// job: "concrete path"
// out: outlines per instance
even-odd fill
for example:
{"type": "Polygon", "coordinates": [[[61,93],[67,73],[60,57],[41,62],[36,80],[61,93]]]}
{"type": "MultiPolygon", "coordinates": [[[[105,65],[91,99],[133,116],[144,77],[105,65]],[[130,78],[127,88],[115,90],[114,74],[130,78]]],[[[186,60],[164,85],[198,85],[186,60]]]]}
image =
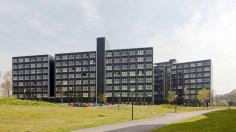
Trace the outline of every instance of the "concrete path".
{"type": "Polygon", "coordinates": [[[165,116],[157,118],[152,118],[139,120],[129,121],[121,123],[107,125],[90,128],[83,129],[72,131],[73,132],[148,132],[156,128],[159,128],[169,124],[171,124],[185,119],[200,115],[211,111],[209,110],[205,110],[203,111],[188,112],[180,113],[169,113],[165,116]]]}

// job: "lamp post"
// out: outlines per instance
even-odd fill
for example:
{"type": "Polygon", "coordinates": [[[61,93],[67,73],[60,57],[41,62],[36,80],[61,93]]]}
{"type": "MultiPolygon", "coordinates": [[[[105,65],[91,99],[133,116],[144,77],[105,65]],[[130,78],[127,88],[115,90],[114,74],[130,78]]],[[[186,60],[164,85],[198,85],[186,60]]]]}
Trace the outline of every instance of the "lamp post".
{"type": "Polygon", "coordinates": [[[133,119],[133,93],[135,90],[136,89],[132,88],[130,90],[132,94],[132,121],[133,119]]]}
{"type": "Polygon", "coordinates": [[[117,94],[118,106],[118,112],[119,110],[120,98],[120,96],[121,95],[117,94]]]}
{"type": "Polygon", "coordinates": [[[177,111],[177,103],[176,98],[177,100],[178,95],[175,95],[175,114],[177,111]]]}

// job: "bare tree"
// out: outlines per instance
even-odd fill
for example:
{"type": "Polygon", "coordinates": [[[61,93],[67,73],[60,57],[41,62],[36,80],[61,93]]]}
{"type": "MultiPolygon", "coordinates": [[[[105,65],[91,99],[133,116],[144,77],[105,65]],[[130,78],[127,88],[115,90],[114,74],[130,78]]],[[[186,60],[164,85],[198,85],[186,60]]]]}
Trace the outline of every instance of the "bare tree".
{"type": "Polygon", "coordinates": [[[12,78],[11,73],[12,72],[8,71],[4,73],[3,77],[3,81],[1,85],[4,97],[5,96],[10,96],[12,91],[12,78]]]}
{"type": "MultiPolygon", "coordinates": [[[[200,90],[199,90],[197,94],[197,100],[202,104],[206,102],[209,98],[210,94],[210,91],[208,89],[204,88],[200,90]]],[[[207,104],[207,106],[208,106],[208,105],[207,104]]]]}

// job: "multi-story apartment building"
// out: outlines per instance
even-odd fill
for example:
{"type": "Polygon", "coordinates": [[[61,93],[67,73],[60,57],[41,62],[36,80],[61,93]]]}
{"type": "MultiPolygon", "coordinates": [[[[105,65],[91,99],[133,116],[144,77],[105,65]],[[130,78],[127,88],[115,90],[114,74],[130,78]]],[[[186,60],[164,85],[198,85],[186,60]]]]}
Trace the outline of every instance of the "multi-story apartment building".
{"type": "Polygon", "coordinates": [[[103,95],[107,97],[107,101],[114,103],[119,101],[129,103],[127,102],[131,102],[131,96],[133,96],[135,102],[153,102],[153,48],[139,48],[129,49],[109,50],[109,44],[105,38],[97,38],[97,51],[85,52],[70,53],[60,54],[56,54],[55,58],[56,68],[56,97],[66,102],[71,101],[93,102],[97,101],[99,95],[103,95]],[[133,87],[135,90],[134,95],[131,95],[130,91],[133,87]]]}
{"type": "Polygon", "coordinates": [[[13,92],[13,96],[23,99],[47,100],[49,99],[47,98],[54,96],[54,59],[52,56],[48,55],[37,55],[35,56],[29,56],[13,57],[12,62],[12,76],[13,92]]]}
{"type": "Polygon", "coordinates": [[[95,101],[96,83],[96,54],[95,50],[90,52],[84,52],[70,53],[56,54],[55,57],[55,71],[56,93],[56,98],[64,102],[78,101],[85,102],[91,102],[95,101]]]}
{"type": "MultiPolygon", "coordinates": [[[[133,100],[136,104],[149,103],[166,103],[168,91],[175,91],[177,97],[176,102],[179,104],[196,104],[196,96],[198,91],[203,88],[208,88],[211,92],[212,78],[211,60],[205,60],[181,63],[177,63],[175,59],[173,59],[167,62],[155,63],[153,68],[153,47],[140,48],[120,49],[110,50],[110,45],[104,37],[101,38],[97,38],[97,47],[96,51],[92,51],[56,54],[55,59],[49,55],[25,56],[13,57],[12,62],[13,95],[18,98],[27,99],[47,100],[51,97],[55,97],[56,101],[61,102],[99,102],[99,96],[106,97],[108,103],[129,103],[133,100]]],[[[211,98],[210,97],[208,101],[209,103],[211,98]]]]}
{"type": "MultiPolygon", "coordinates": [[[[212,83],[211,79],[212,75],[211,60],[204,60],[196,61],[181,63],[176,63],[176,59],[173,59],[168,62],[156,63],[154,67],[155,85],[154,83],[155,91],[154,97],[155,99],[155,103],[162,103],[166,102],[167,92],[170,91],[175,91],[177,96],[176,102],[180,104],[196,104],[197,101],[196,96],[199,90],[203,88],[209,89],[211,94],[211,83],[212,83]]],[[[208,103],[210,103],[211,95],[209,95],[210,99],[209,97],[208,103]]]]}
{"type": "Polygon", "coordinates": [[[126,102],[131,102],[131,100],[134,96],[134,101],[137,103],[141,103],[145,102],[152,103],[153,101],[153,50],[152,46],[147,48],[122,49],[118,50],[107,50],[106,53],[106,95],[109,102],[119,102],[117,101],[126,102]],[[130,89],[135,89],[134,93],[131,92],[130,89]]]}

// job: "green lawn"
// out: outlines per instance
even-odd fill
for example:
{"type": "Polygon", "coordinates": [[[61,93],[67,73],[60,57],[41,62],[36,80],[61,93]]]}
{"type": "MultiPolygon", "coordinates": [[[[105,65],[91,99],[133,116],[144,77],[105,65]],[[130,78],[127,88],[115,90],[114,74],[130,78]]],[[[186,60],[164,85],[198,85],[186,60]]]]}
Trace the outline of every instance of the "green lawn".
{"type": "Polygon", "coordinates": [[[159,129],[152,131],[155,132],[236,132],[236,109],[233,109],[229,110],[223,110],[209,113],[199,116],[194,117],[175,124],[172,124],[159,129]]]}
{"type": "MultiPolygon", "coordinates": [[[[20,100],[15,101],[14,99],[10,100],[0,100],[0,131],[7,132],[23,132],[28,131],[47,132],[51,131],[53,132],[58,131],[56,132],[68,131],[81,128],[92,127],[100,125],[115,123],[125,121],[131,120],[131,105],[120,105],[120,111],[117,110],[117,106],[110,107],[90,108],[81,108],[75,107],[63,106],[41,102],[19,101],[20,100]]],[[[164,112],[174,112],[173,106],[170,108],[167,106],[160,105],[162,106],[152,105],[154,106],[134,106],[134,119],[139,119],[155,117],[162,116],[164,112]]],[[[202,108],[188,108],[184,107],[178,109],[179,112],[188,111],[192,111],[197,110],[202,108]]]]}

